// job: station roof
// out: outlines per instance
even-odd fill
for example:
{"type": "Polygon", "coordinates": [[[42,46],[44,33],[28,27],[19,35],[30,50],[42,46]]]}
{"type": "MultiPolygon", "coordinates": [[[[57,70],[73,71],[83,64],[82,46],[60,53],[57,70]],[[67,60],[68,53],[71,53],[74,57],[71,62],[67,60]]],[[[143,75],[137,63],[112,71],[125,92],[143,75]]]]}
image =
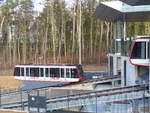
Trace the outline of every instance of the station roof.
{"type": "MultiPolygon", "coordinates": [[[[97,19],[101,19],[101,20],[114,22],[117,21],[129,21],[133,22],[133,21],[137,22],[146,21],[150,21],[150,5],[142,5],[132,6],[122,2],[122,1],[126,1],[127,2],[128,0],[124,0],[120,1],[115,1],[105,2],[101,2],[97,8],[96,9],[95,16],[97,19]]],[[[134,1],[132,0],[130,0],[130,1],[134,1]]],[[[147,0],[149,1],[150,1],[150,0],[147,0]]]]}
{"type": "Polygon", "coordinates": [[[119,0],[129,5],[150,5],[150,0],[119,0]]]}

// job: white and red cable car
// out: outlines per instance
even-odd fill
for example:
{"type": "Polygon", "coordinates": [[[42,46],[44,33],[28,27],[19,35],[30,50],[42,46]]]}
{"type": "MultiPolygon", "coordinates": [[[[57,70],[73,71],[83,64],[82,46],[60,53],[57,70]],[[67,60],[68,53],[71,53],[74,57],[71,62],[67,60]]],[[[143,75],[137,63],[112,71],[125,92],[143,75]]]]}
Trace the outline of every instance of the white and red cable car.
{"type": "Polygon", "coordinates": [[[47,65],[43,64],[25,64],[21,65],[16,65],[15,67],[14,74],[14,78],[19,80],[34,81],[39,81],[56,82],[70,82],[68,83],[75,82],[79,82],[83,80],[84,80],[82,66],[80,65],[75,65],[59,64],[45,64],[47,65]]]}
{"type": "Polygon", "coordinates": [[[145,37],[141,36],[141,37],[136,38],[133,43],[132,46],[130,54],[130,63],[137,66],[143,66],[147,67],[150,66],[150,37],[145,37]]]}

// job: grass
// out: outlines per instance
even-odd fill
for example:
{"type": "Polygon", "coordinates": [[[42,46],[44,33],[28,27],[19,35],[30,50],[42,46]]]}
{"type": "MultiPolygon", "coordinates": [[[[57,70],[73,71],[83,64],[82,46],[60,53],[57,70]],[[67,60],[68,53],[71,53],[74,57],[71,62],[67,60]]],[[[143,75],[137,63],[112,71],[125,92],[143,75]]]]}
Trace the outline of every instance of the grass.
{"type": "Polygon", "coordinates": [[[107,65],[85,65],[84,67],[83,65],[83,70],[86,71],[106,71],[107,69],[107,65]]]}
{"type": "Polygon", "coordinates": [[[23,85],[22,82],[14,79],[13,76],[0,76],[0,88],[14,88],[21,87],[23,85]]]}
{"type": "Polygon", "coordinates": [[[6,110],[2,109],[4,110],[0,110],[0,113],[28,113],[26,112],[19,111],[11,110],[6,110]]]}

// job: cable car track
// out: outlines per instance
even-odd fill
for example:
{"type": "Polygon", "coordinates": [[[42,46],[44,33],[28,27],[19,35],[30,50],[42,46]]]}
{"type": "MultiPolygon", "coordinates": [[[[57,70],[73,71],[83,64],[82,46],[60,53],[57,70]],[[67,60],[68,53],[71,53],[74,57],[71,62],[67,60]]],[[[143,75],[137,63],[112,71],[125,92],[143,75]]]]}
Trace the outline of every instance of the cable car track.
{"type": "MultiPolygon", "coordinates": [[[[143,93],[140,93],[145,91],[146,90],[138,85],[134,86],[131,86],[116,88],[109,89],[105,90],[95,91],[91,91],[89,92],[76,94],[63,96],[55,97],[51,97],[47,96],[47,105],[50,106],[54,106],[55,104],[67,102],[69,101],[70,103],[71,101],[74,102],[80,100],[85,100],[89,99],[107,97],[105,98],[109,97],[108,98],[112,96],[116,96],[116,97],[120,95],[125,95],[128,96],[129,93],[130,94],[138,94],[141,98],[143,95],[143,93]]],[[[2,109],[3,108],[8,108],[6,109],[14,108],[23,107],[21,106],[27,107],[28,105],[27,96],[25,97],[27,98],[23,98],[22,101],[18,102],[20,101],[11,102],[9,103],[1,104],[2,109]]],[[[117,101],[119,100],[113,99],[111,100],[106,100],[109,102],[117,101]]],[[[133,96],[132,99],[140,98],[137,96],[133,96]]],[[[127,98],[126,100],[132,96],[129,96],[129,97],[125,97],[127,98]]],[[[123,101],[125,99],[121,96],[122,98],[123,101]]],[[[28,92],[23,92],[26,93],[28,92]]],[[[25,94],[27,95],[29,94],[25,94]]],[[[16,96],[17,98],[17,95],[16,96]]]]}

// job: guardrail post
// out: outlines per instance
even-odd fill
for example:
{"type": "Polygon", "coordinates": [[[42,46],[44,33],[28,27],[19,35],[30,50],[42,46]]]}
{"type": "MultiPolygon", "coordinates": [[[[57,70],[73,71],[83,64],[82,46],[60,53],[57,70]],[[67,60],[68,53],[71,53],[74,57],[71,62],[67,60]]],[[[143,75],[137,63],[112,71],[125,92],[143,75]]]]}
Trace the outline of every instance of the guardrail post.
{"type": "Polygon", "coordinates": [[[97,113],[97,94],[95,92],[96,103],[95,101],[96,113],[97,113]]]}
{"type": "MultiPolygon", "coordinates": [[[[37,109],[38,113],[40,113],[40,108],[38,106],[37,109]]],[[[37,90],[37,95],[39,98],[39,90],[37,90]]]]}
{"type": "Polygon", "coordinates": [[[30,108],[29,101],[30,92],[26,92],[28,93],[28,112],[30,112],[30,108]]]}
{"type": "Polygon", "coordinates": [[[22,88],[20,92],[21,105],[21,110],[24,111],[24,106],[22,93],[22,88]]]}
{"type": "Polygon", "coordinates": [[[68,107],[68,111],[69,109],[69,91],[67,91],[67,97],[68,107]]]}

